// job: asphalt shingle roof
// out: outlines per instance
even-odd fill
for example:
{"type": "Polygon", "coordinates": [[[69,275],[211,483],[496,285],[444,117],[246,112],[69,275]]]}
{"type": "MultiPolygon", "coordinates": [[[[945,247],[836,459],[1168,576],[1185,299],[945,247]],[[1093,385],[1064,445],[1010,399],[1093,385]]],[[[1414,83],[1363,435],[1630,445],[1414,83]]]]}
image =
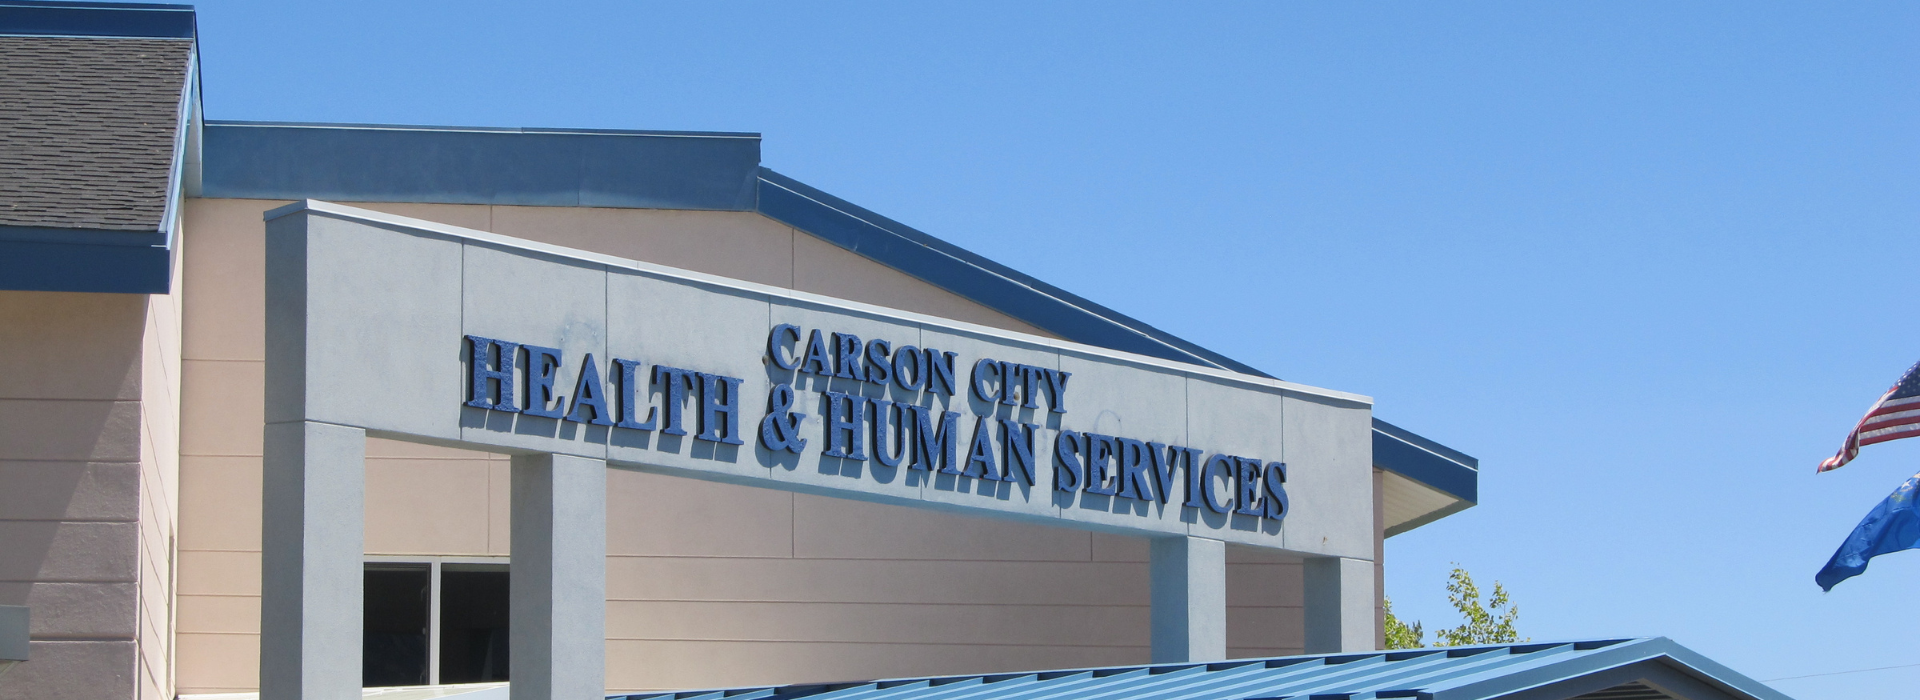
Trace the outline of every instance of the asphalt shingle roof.
{"type": "Polygon", "coordinates": [[[33,36],[0,38],[0,225],[127,231],[157,231],[165,214],[181,101],[193,46],[192,39],[142,39],[33,36]]]}

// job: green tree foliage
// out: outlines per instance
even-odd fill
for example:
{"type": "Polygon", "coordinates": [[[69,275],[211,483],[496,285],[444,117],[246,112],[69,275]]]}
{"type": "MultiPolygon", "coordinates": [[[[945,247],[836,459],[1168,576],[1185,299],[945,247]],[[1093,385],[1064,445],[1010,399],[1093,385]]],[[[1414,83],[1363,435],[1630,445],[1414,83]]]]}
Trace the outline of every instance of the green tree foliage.
{"type": "Polygon", "coordinates": [[[1386,649],[1412,649],[1425,647],[1422,623],[1415,621],[1409,625],[1399,620],[1392,611],[1390,598],[1384,600],[1386,649]]]}
{"type": "Polygon", "coordinates": [[[1437,643],[1442,646],[1458,646],[1515,643],[1519,640],[1515,626],[1518,611],[1501,584],[1496,580],[1489,603],[1483,607],[1480,600],[1480,592],[1468,573],[1455,563],[1448,585],[1449,601],[1464,618],[1464,623],[1456,628],[1436,630],[1437,643]]]}
{"type": "MultiPolygon", "coordinates": [[[[1461,626],[1436,630],[1435,646],[1460,646],[1513,643],[1527,641],[1519,638],[1516,628],[1518,610],[1501,584],[1495,581],[1490,599],[1483,605],[1480,591],[1467,571],[1455,563],[1447,586],[1449,602],[1463,617],[1461,626]]],[[[1385,625],[1388,649],[1407,649],[1424,647],[1424,631],[1420,622],[1405,623],[1391,613],[1391,602],[1387,600],[1385,625]]]]}

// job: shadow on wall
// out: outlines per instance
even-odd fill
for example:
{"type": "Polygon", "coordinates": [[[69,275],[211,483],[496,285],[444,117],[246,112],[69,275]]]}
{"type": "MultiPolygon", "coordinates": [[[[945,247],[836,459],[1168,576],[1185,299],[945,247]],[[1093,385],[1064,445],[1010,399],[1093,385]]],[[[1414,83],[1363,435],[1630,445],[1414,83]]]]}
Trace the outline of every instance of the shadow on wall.
{"type": "Polygon", "coordinates": [[[0,574],[0,604],[30,606],[35,658],[8,672],[0,685],[0,697],[129,697],[133,694],[139,534],[142,423],[140,392],[147,303],[144,297],[19,292],[0,294],[0,335],[8,338],[0,352],[0,409],[0,574]],[[126,669],[123,673],[100,673],[102,667],[126,669]]]}

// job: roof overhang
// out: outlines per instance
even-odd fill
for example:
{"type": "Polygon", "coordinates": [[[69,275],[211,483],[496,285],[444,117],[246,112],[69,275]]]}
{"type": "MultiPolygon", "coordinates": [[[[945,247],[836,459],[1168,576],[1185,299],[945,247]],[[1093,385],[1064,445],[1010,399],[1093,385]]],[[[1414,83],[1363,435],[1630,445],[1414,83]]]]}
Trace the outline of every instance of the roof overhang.
{"type": "MultiPolygon", "coordinates": [[[[176,239],[190,172],[198,163],[200,108],[195,16],[191,6],[69,2],[25,2],[16,0],[0,2],[0,36],[60,39],[146,39],[181,40],[188,43],[183,79],[178,93],[163,212],[146,228],[132,229],[91,226],[0,225],[0,290],[165,294],[171,290],[177,259],[176,239]]],[[[111,159],[111,151],[98,156],[111,159]]]]}
{"type": "Polygon", "coordinates": [[[1384,472],[1382,503],[1386,536],[1393,536],[1419,527],[1477,505],[1478,460],[1376,418],[1373,422],[1373,464],[1384,472]]]}

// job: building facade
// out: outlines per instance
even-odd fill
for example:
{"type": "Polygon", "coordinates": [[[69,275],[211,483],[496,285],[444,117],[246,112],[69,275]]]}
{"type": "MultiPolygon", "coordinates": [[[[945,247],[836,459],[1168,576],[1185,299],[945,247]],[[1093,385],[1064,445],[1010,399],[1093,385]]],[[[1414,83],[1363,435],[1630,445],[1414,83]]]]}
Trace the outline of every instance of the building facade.
{"type": "MultiPolygon", "coordinates": [[[[1325,460],[1364,485],[1291,506],[1364,523],[1365,551],[1330,550],[1220,531],[1223,547],[1224,659],[1377,647],[1383,540],[1474,504],[1478,465],[1472,458],[1372,417],[1370,399],[1281,383],[1261,372],[762,167],[757,134],[495,129],[227,122],[201,116],[193,12],[187,7],[0,3],[0,84],[17,97],[0,110],[0,338],[0,517],[0,603],[29,606],[33,656],[0,681],[0,698],[157,698],[260,689],[263,590],[278,570],[267,559],[267,454],[270,326],[287,311],[270,305],[269,212],[314,199],[401,219],[358,218],[366,227],[494,236],[678,270],[698,276],[976,330],[1006,343],[1093,350],[1339,403],[1360,422],[1290,423],[1281,415],[1248,416],[1249,424],[1345,442],[1325,460]],[[1309,569],[1328,558],[1344,561],[1344,583],[1316,583],[1309,569]],[[1324,636],[1363,619],[1367,640],[1324,636]],[[1364,577],[1363,605],[1314,587],[1350,590],[1364,577]]],[[[1111,523],[1058,523],[732,479],[689,478],[640,460],[605,469],[604,687],[623,692],[1132,664],[1155,660],[1154,537],[1111,523]]],[[[507,680],[515,453],[378,435],[364,440],[363,673],[368,686],[507,680]]],[[[1130,416],[1087,408],[1076,431],[1126,436],[1130,416]]],[[[489,351],[451,338],[449,362],[489,351]]],[[[699,318],[667,319],[677,333],[697,333],[699,318]]],[[[1298,476],[1315,457],[1285,456],[1298,476]]]]}

